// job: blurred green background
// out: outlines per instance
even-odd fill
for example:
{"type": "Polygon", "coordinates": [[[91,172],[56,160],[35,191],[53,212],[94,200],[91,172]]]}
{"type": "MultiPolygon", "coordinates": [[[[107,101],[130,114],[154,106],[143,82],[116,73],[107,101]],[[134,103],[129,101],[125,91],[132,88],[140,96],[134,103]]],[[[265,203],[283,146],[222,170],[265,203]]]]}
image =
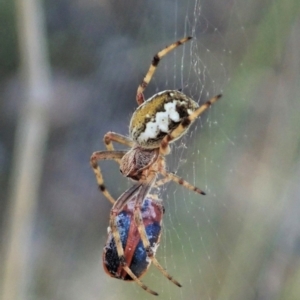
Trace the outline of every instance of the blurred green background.
{"type": "MultiPolygon", "coordinates": [[[[159,293],[159,299],[300,300],[300,165],[299,161],[300,143],[300,0],[178,1],[108,1],[82,0],[8,1],[0,0],[0,211],[1,257],[0,296],[3,300],[18,299],[155,299],[135,285],[110,278],[103,271],[101,259],[111,205],[98,190],[89,162],[91,152],[105,148],[101,138],[108,130],[127,134],[130,117],[136,107],[135,96],[137,87],[147,70],[154,54],[163,47],[187,35],[193,35],[193,40],[165,57],[145,93],[146,98],[163,89],[179,89],[200,103],[221,92],[224,97],[199,119],[186,136],[173,145],[172,153],[167,159],[169,169],[208,192],[206,197],[200,197],[171,182],[161,190],[166,210],[162,240],[156,256],[162,265],[184,286],[180,289],[169,282],[152,266],[142,281],[159,293]],[[26,31],[28,19],[34,27],[26,31]]],[[[102,162],[105,181],[113,196],[117,198],[131,183],[119,174],[118,167],[114,162],[102,162]]]]}

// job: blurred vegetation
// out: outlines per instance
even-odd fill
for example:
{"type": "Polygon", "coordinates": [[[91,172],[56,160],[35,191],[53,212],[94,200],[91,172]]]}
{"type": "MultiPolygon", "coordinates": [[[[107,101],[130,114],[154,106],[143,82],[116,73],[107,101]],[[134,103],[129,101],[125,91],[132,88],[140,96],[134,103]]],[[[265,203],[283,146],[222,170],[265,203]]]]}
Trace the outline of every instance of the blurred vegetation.
{"type": "Polygon", "coordinates": [[[1,0],[0,3],[0,46],[1,44],[0,51],[0,80],[8,76],[13,72],[16,72],[17,62],[18,62],[17,57],[17,41],[16,26],[14,16],[15,11],[14,10],[14,5],[13,1],[9,1],[1,0]]]}

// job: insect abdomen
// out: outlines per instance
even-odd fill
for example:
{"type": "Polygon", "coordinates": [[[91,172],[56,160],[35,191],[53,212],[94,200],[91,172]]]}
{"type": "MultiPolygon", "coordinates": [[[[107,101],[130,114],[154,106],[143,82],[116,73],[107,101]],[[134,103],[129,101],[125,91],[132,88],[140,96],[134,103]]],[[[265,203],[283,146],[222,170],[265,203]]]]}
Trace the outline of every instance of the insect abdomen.
{"type": "MultiPolygon", "coordinates": [[[[134,206],[130,201],[118,215],[116,220],[120,234],[123,249],[127,265],[135,275],[139,278],[146,272],[150,265],[151,261],[147,256],[145,248],[141,239],[136,225],[134,221],[134,206]]],[[[145,199],[141,210],[143,222],[150,245],[154,253],[155,254],[159,241],[161,233],[161,222],[163,214],[162,206],[158,201],[149,198],[145,199]]],[[[133,280],[123,269],[120,263],[114,239],[111,232],[109,232],[107,242],[104,248],[103,257],[103,265],[106,273],[112,277],[124,280],[133,280]]]]}

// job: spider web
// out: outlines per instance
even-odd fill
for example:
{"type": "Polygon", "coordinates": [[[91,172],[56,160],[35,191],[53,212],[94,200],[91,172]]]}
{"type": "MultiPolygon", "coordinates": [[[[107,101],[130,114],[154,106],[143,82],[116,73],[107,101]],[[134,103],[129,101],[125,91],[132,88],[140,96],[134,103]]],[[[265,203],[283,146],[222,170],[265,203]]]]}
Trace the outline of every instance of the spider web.
{"type": "MultiPolygon", "coordinates": [[[[191,45],[186,45],[172,54],[160,66],[166,73],[163,87],[157,75],[154,80],[157,91],[171,87],[175,89],[182,88],[184,92],[200,103],[219,93],[223,93],[224,97],[199,119],[190,131],[172,147],[172,153],[167,159],[169,169],[207,192],[207,196],[200,197],[174,184],[168,184],[162,193],[166,210],[161,246],[157,255],[162,264],[184,286],[179,291],[170,284],[166,284],[156,272],[152,271],[148,282],[150,286],[155,286],[164,299],[254,299],[258,297],[265,299],[277,299],[275,295],[279,293],[283,278],[282,271],[274,259],[263,259],[274,242],[272,238],[281,221],[283,204],[278,206],[275,212],[269,212],[269,206],[280,196],[269,192],[269,188],[279,191],[275,174],[270,174],[268,158],[270,143],[262,141],[257,142],[254,136],[261,131],[259,125],[269,126],[258,118],[254,121],[248,114],[253,111],[255,97],[251,89],[261,83],[257,80],[258,70],[252,70],[253,58],[262,57],[263,65],[272,52],[270,45],[265,46],[269,54],[262,56],[254,47],[262,48],[260,38],[253,40],[246,26],[247,7],[241,7],[242,3],[231,1],[215,6],[219,11],[213,14],[213,3],[209,9],[204,2],[188,1],[186,7],[184,36],[191,33],[194,38],[191,45]],[[256,151],[263,153],[260,157],[263,163],[256,156],[256,151]],[[252,146],[250,141],[254,141],[255,149],[249,150],[252,146]],[[249,39],[255,44],[251,49],[249,39]],[[260,268],[261,263],[266,264],[265,268],[260,268]],[[258,277],[262,278],[262,283],[257,282],[258,277]],[[270,276],[275,276],[276,285],[270,276]]],[[[181,24],[180,12],[184,7],[177,2],[174,8],[174,31],[175,41],[181,34],[178,24],[181,24]]],[[[264,3],[266,11],[264,16],[270,22],[273,3],[264,3]]],[[[276,247],[286,250],[276,250],[288,260],[288,255],[283,253],[289,248],[282,245],[276,247]]],[[[263,31],[269,26],[262,18],[260,27],[263,31]]],[[[275,114],[273,123],[274,127],[279,114],[275,114]]],[[[276,83],[270,83],[276,91],[276,83]]],[[[264,116],[271,116],[264,111],[264,116]]],[[[297,238],[292,242],[297,244],[297,238]]],[[[265,95],[261,93],[263,100],[265,95]]]]}
{"type": "MultiPolygon", "coordinates": [[[[176,279],[182,283],[183,288],[179,290],[171,284],[165,282],[160,273],[152,269],[145,282],[159,291],[161,299],[217,299],[217,294],[222,295],[226,277],[226,266],[230,266],[235,277],[244,285],[248,295],[253,296],[253,288],[247,278],[243,276],[243,269],[238,266],[232,258],[232,250],[231,242],[234,237],[233,233],[222,230],[222,218],[221,214],[230,215],[235,219],[235,223],[241,225],[241,211],[235,209],[228,203],[223,191],[225,185],[221,182],[228,180],[233,173],[237,176],[237,170],[225,163],[221,153],[226,151],[227,160],[234,162],[234,156],[236,145],[236,138],[223,128],[224,119],[230,116],[222,112],[223,107],[227,107],[226,111],[230,113],[230,100],[225,97],[217,103],[197,121],[186,135],[172,146],[172,153],[167,159],[169,171],[174,172],[193,184],[207,192],[205,197],[196,195],[175,184],[170,183],[163,189],[162,196],[166,210],[161,244],[157,256],[159,260],[176,279]]],[[[234,61],[235,51],[227,40],[228,30],[238,24],[234,29],[235,38],[241,40],[247,52],[247,36],[233,6],[228,7],[230,11],[231,17],[226,24],[218,22],[214,24],[202,11],[202,3],[198,1],[189,1],[186,6],[187,11],[184,23],[184,35],[178,33],[178,26],[180,17],[175,18],[174,41],[183,36],[192,35],[193,39],[190,45],[186,44],[163,59],[151,83],[155,88],[155,93],[165,89],[180,89],[200,104],[217,94],[224,93],[231,80],[233,69],[243,61],[234,61]]],[[[179,3],[175,3],[174,15],[178,17],[179,3]]],[[[137,289],[137,295],[147,298],[142,292],[137,289]]],[[[148,89],[146,94],[151,93],[148,89]]]]}

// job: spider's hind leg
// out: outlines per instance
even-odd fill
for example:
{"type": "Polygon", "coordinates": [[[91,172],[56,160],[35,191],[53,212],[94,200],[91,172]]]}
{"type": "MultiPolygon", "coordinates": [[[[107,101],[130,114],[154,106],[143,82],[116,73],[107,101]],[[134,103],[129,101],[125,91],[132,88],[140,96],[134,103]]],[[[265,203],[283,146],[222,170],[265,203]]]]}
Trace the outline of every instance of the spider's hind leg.
{"type": "Polygon", "coordinates": [[[131,278],[142,288],[149,293],[153,295],[158,295],[158,293],[154,291],[149,288],[141,281],[136,276],[129,267],[126,262],[126,258],[125,257],[120,234],[118,230],[118,227],[116,223],[116,215],[117,213],[112,208],[110,219],[110,226],[111,230],[115,243],[119,259],[122,266],[122,267],[131,278]]]}
{"type": "Polygon", "coordinates": [[[148,258],[151,259],[152,262],[159,271],[167,278],[172,282],[179,287],[181,287],[181,284],[172,277],[160,264],[154,255],[155,255],[154,251],[153,251],[148,238],[147,235],[140,209],[139,205],[135,207],[135,209],[134,218],[144,247],[146,249],[148,258]]]}

